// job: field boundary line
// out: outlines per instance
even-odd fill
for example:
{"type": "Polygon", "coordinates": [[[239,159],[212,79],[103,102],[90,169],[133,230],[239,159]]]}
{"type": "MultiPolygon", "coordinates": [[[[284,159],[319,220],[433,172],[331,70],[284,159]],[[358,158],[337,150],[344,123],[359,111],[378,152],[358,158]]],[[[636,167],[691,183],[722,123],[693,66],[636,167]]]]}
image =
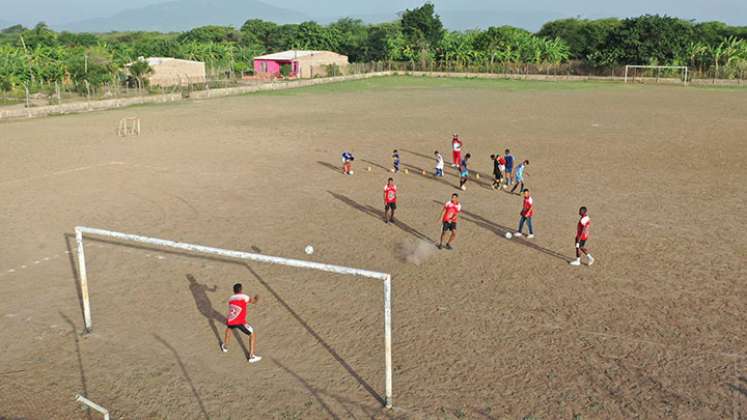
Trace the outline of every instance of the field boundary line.
{"type": "Polygon", "coordinates": [[[43,175],[35,176],[31,177],[14,179],[0,182],[0,186],[10,184],[21,182],[32,181],[76,172],[103,167],[109,166],[128,165],[124,162],[114,161],[109,162],[73,168],[64,169],[43,175]]]}

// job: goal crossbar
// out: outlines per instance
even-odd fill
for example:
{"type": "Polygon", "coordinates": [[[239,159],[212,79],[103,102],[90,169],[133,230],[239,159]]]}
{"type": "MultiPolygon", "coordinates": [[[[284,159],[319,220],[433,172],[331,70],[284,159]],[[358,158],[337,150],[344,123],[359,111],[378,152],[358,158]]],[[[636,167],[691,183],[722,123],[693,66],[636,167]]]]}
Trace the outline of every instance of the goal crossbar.
{"type": "Polygon", "coordinates": [[[384,300],[386,387],[385,404],[387,408],[392,408],[392,368],[391,349],[392,345],[391,330],[391,274],[342,266],[295,259],[291,259],[247,252],[230,250],[186,243],[82,226],[76,226],[75,231],[77,247],[77,262],[83,306],[85,327],[87,332],[92,332],[92,324],[84,246],[84,236],[90,235],[130,242],[142,243],[160,247],[180,250],[198,254],[214,255],[230,259],[244,260],[309,269],[340,274],[382,280],[384,284],[384,300]]]}

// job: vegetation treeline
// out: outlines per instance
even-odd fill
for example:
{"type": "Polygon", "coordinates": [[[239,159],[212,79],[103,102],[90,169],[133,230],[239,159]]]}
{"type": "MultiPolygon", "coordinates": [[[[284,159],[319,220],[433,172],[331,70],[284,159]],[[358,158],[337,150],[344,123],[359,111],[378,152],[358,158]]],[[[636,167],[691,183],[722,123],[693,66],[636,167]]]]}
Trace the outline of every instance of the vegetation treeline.
{"type": "Polygon", "coordinates": [[[747,27],[734,27],[718,22],[696,23],[666,16],[648,15],[625,19],[563,19],[547,23],[536,33],[509,26],[491,27],[485,30],[446,31],[431,2],[421,7],[405,11],[397,21],[370,25],[354,19],[343,19],[325,26],[312,22],[282,25],[260,20],[248,20],[240,29],[224,26],[204,26],[182,33],[118,32],[102,34],[55,32],[42,22],[30,29],[17,25],[0,31],[0,91],[10,91],[20,86],[41,87],[57,82],[82,89],[83,84],[94,85],[122,82],[126,76],[124,66],[140,57],[161,56],[205,61],[212,72],[243,74],[252,72],[252,58],[259,54],[292,49],[332,50],[349,56],[352,62],[406,61],[426,66],[434,64],[456,69],[468,66],[513,66],[530,65],[541,68],[572,61],[597,69],[629,64],[687,65],[711,77],[743,77],[747,66],[747,27]]]}

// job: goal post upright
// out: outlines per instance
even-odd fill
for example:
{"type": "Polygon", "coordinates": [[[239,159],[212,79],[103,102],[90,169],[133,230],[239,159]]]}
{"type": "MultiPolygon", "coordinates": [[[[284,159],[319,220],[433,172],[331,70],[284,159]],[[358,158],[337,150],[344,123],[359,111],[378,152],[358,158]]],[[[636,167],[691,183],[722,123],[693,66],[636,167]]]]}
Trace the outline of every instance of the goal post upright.
{"type": "Polygon", "coordinates": [[[385,306],[384,310],[385,326],[385,365],[386,369],[385,388],[386,389],[385,404],[386,408],[392,408],[392,343],[391,308],[391,275],[388,275],[384,281],[384,302],[385,306]]]}
{"type": "Polygon", "coordinates": [[[119,240],[127,242],[137,242],[159,247],[175,249],[200,254],[215,255],[226,258],[244,260],[309,269],[346,275],[376,279],[383,281],[384,291],[384,319],[385,329],[384,333],[385,349],[385,392],[384,405],[388,408],[392,408],[392,379],[393,375],[392,356],[392,312],[391,307],[392,287],[390,274],[342,266],[295,259],[290,259],[240,251],[236,251],[180,242],[81,226],[76,226],[75,231],[77,246],[77,261],[86,333],[92,332],[92,322],[84,247],[84,235],[91,235],[119,240]]]}
{"type": "Polygon", "coordinates": [[[80,288],[83,305],[85,332],[89,334],[92,330],[92,323],[88,288],[87,275],[83,237],[83,230],[77,227],[76,227],[75,232],[77,247],[78,272],[80,281],[80,288]]]}

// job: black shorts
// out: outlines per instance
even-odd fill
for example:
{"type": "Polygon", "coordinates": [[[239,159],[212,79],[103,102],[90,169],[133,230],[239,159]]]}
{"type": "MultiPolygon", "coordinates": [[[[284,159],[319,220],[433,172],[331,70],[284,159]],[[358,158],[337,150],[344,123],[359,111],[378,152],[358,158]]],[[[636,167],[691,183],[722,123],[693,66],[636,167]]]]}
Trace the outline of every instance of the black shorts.
{"type": "Polygon", "coordinates": [[[499,172],[494,172],[494,176],[496,180],[500,180],[502,177],[502,176],[501,172],[497,171],[499,172]]]}
{"type": "Polygon", "coordinates": [[[227,325],[227,328],[233,330],[237,329],[247,335],[252,335],[253,333],[253,328],[248,324],[245,324],[241,325],[227,325]]]}
{"type": "Polygon", "coordinates": [[[442,232],[451,231],[456,231],[457,227],[457,223],[455,222],[443,222],[442,232]]]}
{"type": "Polygon", "coordinates": [[[390,210],[388,209],[395,210],[396,210],[397,207],[396,202],[391,202],[393,203],[385,203],[385,210],[390,210]]]}
{"type": "Polygon", "coordinates": [[[579,248],[584,248],[586,244],[587,240],[586,239],[582,240],[579,240],[575,242],[578,244],[579,248]]]}

